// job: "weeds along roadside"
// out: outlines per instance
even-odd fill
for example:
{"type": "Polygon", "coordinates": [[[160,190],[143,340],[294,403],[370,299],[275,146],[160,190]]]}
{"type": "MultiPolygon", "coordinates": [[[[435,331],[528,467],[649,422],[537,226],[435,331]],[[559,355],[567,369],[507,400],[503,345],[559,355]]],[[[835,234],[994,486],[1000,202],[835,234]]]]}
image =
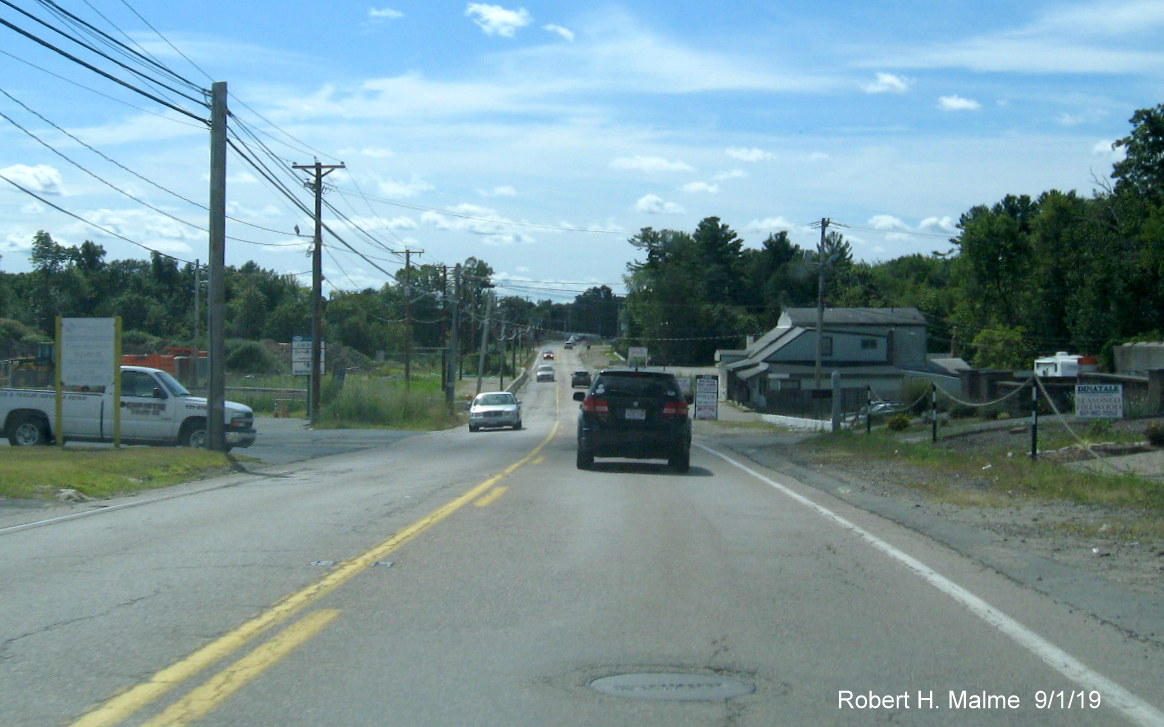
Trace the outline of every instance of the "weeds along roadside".
{"type": "Polygon", "coordinates": [[[1016,450],[1015,441],[972,442],[972,436],[920,441],[916,432],[876,430],[870,434],[851,432],[818,435],[800,446],[816,450],[820,456],[837,465],[856,464],[862,461],[878,461],[884,464],[900,463],[900,470],[892,474],[895,484],[913,489],[933,501],[952,505],[1004,508],[1057,501],[1110,510],[1128,534],[1164,539],[1164,483],[1156,480],[1117,472],[1096,471],[1068,466],[1064,462],[1042,458],[1031,459],[1028,452],[1016,450]]]}

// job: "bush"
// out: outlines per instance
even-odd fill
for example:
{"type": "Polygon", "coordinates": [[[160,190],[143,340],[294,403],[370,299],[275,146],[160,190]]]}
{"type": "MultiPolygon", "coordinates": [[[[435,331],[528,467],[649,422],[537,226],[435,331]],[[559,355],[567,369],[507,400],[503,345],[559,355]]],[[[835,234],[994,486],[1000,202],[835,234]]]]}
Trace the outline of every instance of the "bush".
{"type": "Polygon", "coordinates": [[[907,429],[910,425],[911,420],[908,414],[904,413],[899,413],[892,416],[887,420],[886,425],[890,430],[897,431],[901,431],[907,429]]]}
{"type": "Polygon", "coordinates": [[[247,341],[236,345],[228,354],[226,362],[227,368],[234,372],[250,374],[271,374],[280,372],[280,363],[275,355],[259,342],[247,341]]]}
{"type": "Polygon", "coordinates": [[[1164,446],[1164,424],[1153,422],[1148,425],[1145,430],[1145,435],[1148,442],[1154,446],[1164,446]]]}

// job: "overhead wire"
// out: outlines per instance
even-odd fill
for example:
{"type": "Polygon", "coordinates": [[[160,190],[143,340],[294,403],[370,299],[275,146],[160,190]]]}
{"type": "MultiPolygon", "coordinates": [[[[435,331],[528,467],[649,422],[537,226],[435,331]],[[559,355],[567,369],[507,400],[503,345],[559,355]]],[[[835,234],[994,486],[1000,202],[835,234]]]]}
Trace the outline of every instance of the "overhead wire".
{"type": "MultiPolygon", "coordinates": [[[[194,119],[208,125],[208,120],[172,102],[120,78],[14,24],[0,17],[0,24],[36,43],[89,70],[125,88],[149,99],[176,112],[194,119]]],[[[0,0],[0,4],[7,5],[38,23],[70,39],[94,53],[103,57],[137,76],[144,76],[141,72],[131,68],[96,49],[66,34],[14,5],[8,0],[0,0]]],[[[197,105],[208,108],[205,98],[198,99],[171,88],[172,92],[193,102],[197,105]]]]}

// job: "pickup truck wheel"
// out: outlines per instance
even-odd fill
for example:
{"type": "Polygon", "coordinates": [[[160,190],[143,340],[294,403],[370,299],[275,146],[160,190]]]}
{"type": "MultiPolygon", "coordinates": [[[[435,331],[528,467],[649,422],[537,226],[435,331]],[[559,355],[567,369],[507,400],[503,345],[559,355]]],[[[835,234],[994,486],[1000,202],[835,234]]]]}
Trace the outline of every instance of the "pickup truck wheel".
{"type": "Polygon", "coordinates": [[[47,422],[41,417],[34,415],[28,414],[16,419],[10,426],[7,435],[11,446],[36,446],[48,444],[49,439],[47,422]]]}
{"type": "Polygon", "coordinates": [[[184,424],[179,435],[178,444],[181,446],[206,448],[208,445],[208,434],[206,422],[203,420],[191,420],[184,424]]]}

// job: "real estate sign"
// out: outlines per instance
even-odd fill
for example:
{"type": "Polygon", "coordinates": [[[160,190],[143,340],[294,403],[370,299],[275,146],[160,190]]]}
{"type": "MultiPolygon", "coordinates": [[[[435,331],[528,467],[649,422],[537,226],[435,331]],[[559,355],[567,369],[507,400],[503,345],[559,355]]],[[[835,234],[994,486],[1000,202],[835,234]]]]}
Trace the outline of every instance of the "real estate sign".
{"type": "Polygon", "coordinates": [[[1123,419],[1123,397],[1122,384],[1082,384],[1075,387],[1075,403],[1076,415],[1080,418],[1103,419],[1123,419]]]}

